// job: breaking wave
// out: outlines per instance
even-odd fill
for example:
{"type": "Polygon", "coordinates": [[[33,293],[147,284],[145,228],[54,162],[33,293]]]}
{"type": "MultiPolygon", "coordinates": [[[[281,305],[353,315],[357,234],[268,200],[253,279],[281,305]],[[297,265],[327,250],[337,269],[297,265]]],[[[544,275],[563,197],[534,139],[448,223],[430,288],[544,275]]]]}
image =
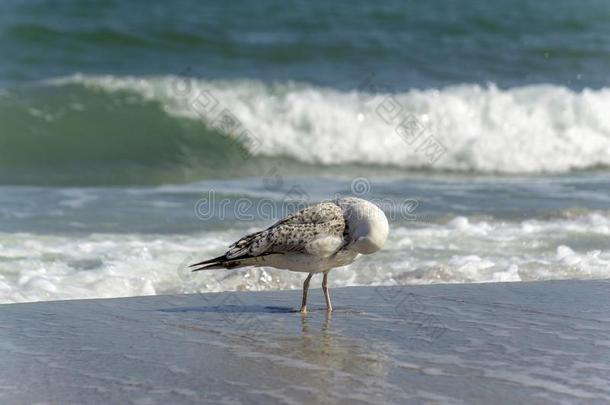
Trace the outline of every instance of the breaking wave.
{"type": "Polygon", "coordinates": [[[249,174],[268,159],[284,159],[297,165],[312,167],[359,165],[408,170],[491,173],[554,173],[610,167],[610,120],[606,111],[610,101],[610,89],[574,91],[562,86],[540,85],[501,89],[493,85],[483,86],[467,84],[438,89],[412,90],[396,94],[370,92],[380,88],[365,82],[357,89],[345,91],[291,82],[269,84],[253,80],[210,81],[174,76],[148,78],[76,75],[0,91],[0,182],[18,184],[40,182],[90,184],[158,184],[249,174]],[[438,145],[434,155],[427,146],[438,145]],[[397,131],[400,121],[407,125],[397,131]]]}

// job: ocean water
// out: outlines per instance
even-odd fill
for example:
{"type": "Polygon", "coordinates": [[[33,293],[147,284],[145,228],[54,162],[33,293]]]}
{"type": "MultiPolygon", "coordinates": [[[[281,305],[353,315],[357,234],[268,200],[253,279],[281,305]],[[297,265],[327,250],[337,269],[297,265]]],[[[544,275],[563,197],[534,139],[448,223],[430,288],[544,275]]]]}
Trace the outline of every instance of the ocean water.
{"type": "Polygon", "coordinates": [[[243,234],[268,225],[302,205],[353,194],[379,203],[390,218],[391,234],[385,250],[331,273],[331,286],[610,278],[610,9],[605,1],[421,2],[352,2],[345,4],[310,1],[291,5],[267,1],[204,6],[196,2],[130,4],[121,2],[5,2],[0,5],[0,235],[0,302],[159,294],[180,292],[301,288],[302,275],[265,268],[190,275],[185,264],[217,254],[243,234]]]}

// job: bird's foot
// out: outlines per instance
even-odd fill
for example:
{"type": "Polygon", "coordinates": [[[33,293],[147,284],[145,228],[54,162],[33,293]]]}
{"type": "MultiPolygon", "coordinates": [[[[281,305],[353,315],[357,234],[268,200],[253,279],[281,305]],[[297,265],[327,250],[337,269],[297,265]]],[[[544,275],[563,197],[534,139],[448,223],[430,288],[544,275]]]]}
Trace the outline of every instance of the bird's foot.
{"type": "Polygon", "coordinates": [[[306,306],[302,306],[300,309],[300,313],[302,314],[306,314],[307,312],[307,308],[306,306]]]}

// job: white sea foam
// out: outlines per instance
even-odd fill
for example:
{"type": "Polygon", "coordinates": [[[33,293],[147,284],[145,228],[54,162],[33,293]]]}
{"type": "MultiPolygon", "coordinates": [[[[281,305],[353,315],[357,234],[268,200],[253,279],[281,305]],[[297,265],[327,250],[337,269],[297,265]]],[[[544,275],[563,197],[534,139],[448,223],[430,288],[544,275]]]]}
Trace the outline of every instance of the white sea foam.
{"type": "Polygon", "coordinates": [[[402,106],[404,114],[412,114],[425,128],[424,135],[410,146],[395,131],[398,120],[386,123],[376,110],[389,95],[373,95],[357,91],[343,91],[292,83],[267,85],[258,81],[207,81],[190,79],[186,88],[183,79],[171,76],[148,78],[77,75],[51,81],[56,84],[77,83],[105,91],[127,90],[136,92],[147,99],[160,101],[170,114],[202,119],[191,101],[207,89],[218,105],[212,114],[205,114],[204,120],[213,121],[215,115],[226,107],[257,140],[249,145],[254,154],[283,155],[305,162],[319,164],[340,164],[357,163],[389,165],[407,168],[425,167],[444,170],[514,173],[556,172],[610,165],[610,122],[607,111],[610,104],[610,89],[574,91],[561,86],[540,85],[501,89],[494,86],[462,85],[440,89],[416,90],[395,94],[394,99],[402,106]],[[419,146],[431,134],[446,148],[446,153],[433,164],[419,146]]]}
{"type": "MultiPolygon", "coordinates": [[[[97,234],[84,237],[0,233],[0,303],[62,299],[112,297],[192,292],[287,289],[301,288],[303,274],[263,268],[191,273],[185,265],[222,253],[225,247],[244,233],[244,229],[202,233],[197,235],[147,235],[97,234]]],[[[574,217],[510,222],[457,217],[445,223],[394,226],[387,247],[377,254],[363,258],[347,268],[334,270],[330,278],[331,286],[418,284],[445,282],[479,282],[609,278],[610,274],[610,252],[607,241],[610,236],[610,214],[602,211],[574,217]]]]}

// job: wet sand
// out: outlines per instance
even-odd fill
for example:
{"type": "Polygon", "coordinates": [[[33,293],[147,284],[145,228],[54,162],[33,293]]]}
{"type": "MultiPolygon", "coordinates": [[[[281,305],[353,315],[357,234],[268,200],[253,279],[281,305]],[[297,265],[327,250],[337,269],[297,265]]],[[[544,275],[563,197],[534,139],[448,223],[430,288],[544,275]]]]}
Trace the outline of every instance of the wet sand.
{"type": "Polygon", "coordinates": [[[300,291],[221,293],[0,305],[0,402],[7,404],[43,403],[261,403],[495,403],[607,403],[610,399],[610,281],[548,281],[531,283],[464,284],[397,287],[356,287],[331,290],[336,310],[328,316],[319,289],[310,291],[311,312],[305,317],[294,311],[300,304],[300,291]]]}

